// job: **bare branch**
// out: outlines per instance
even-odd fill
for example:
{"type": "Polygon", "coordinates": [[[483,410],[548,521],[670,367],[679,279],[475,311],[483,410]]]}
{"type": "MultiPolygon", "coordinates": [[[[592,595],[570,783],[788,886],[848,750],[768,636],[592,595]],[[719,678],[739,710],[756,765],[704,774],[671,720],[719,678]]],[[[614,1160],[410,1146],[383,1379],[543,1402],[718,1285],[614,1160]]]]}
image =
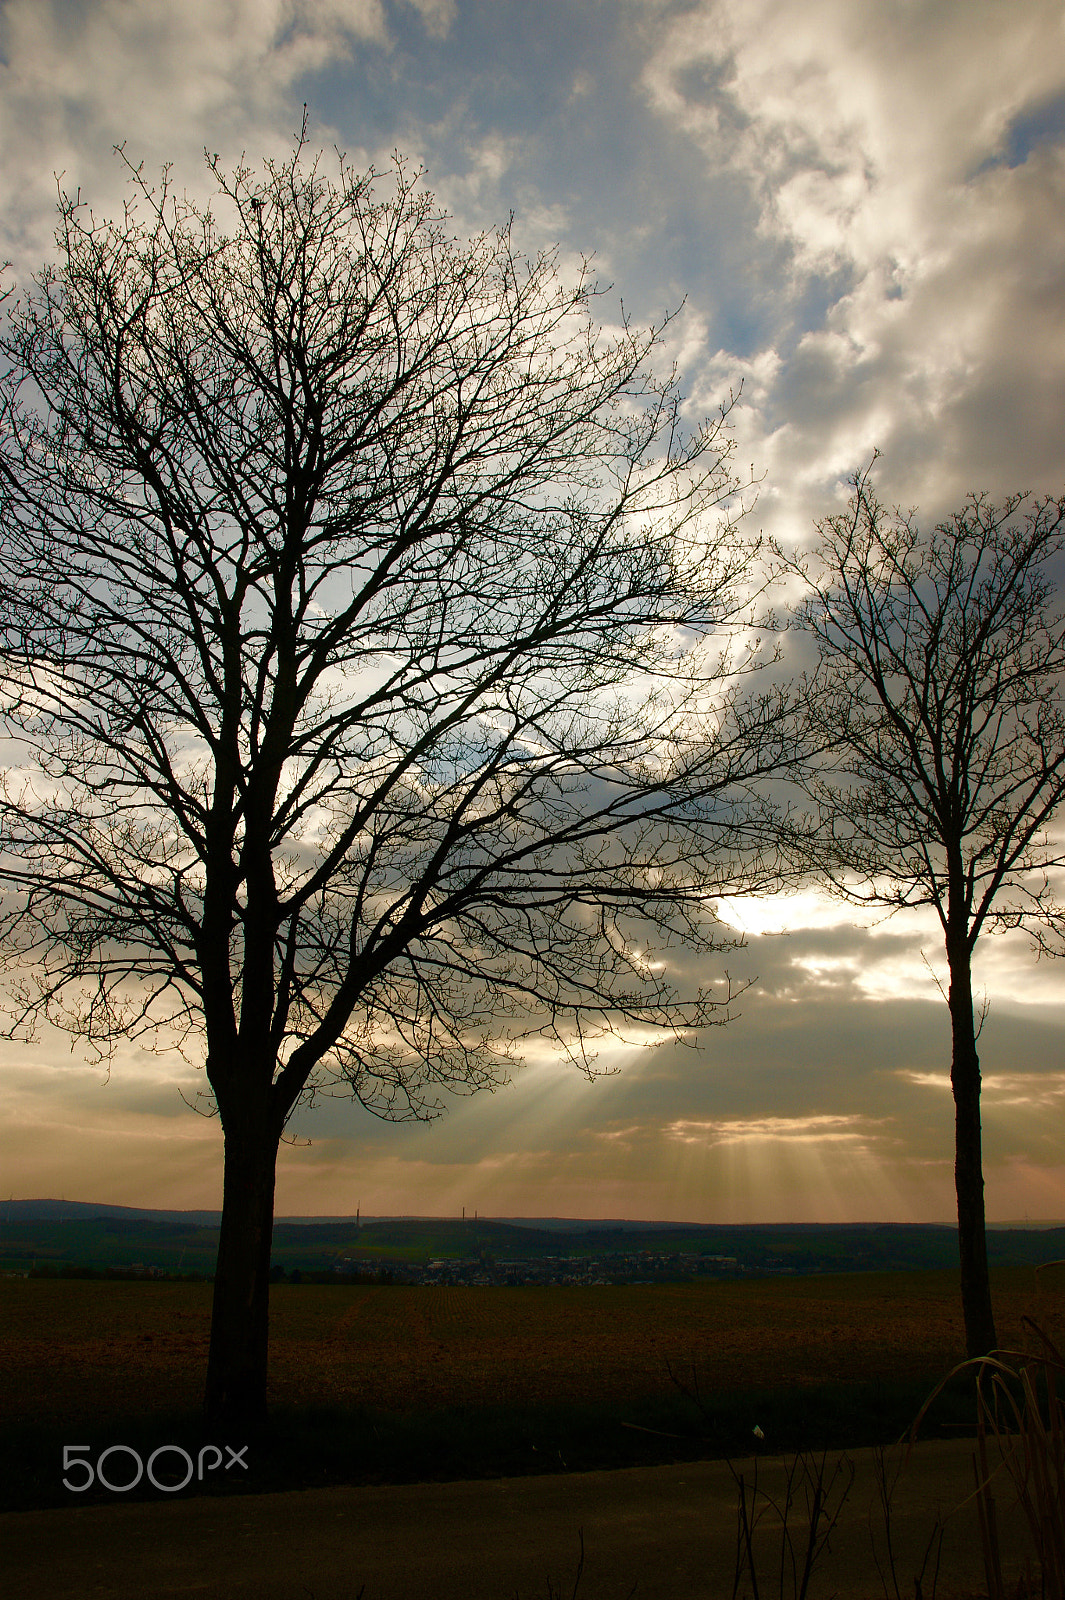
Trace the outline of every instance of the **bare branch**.
{"type": "Polygon", "coordinates": [[[950,977],[946,998],[952,1023],[951,1083],[955,1105],[955,1164],[963,1309],[970,1356],[984,1355],[996,1344],[987,1265],[977,1043],[988,1014],[987,996],[974,1016],[971,958],[981,931],[1025,928],[1040,952],[1065,953],[1065,907],[1052,891],[1052,874],[1065,869],[1065,848],[1051,830],[1065,795],[1065,621],[1048,568],[1065,546],[1065,500],[1015,495],[998,506],[977,493],[949,520],[922,534],[912,513],[888,516],[870,490],[869,471],[856,475],[849,514],[823,521],[813,558],[791,564],[808,582],[808,594],[795,619],[819,646],[819,667],[805,687],[817,736],[801,781],[814,811],[793,824],[789,847],[800,868],[819,872],[839,893],[863,903],[935,907],[943,932],[950,977]]]}
{"type": "Polygon", "coordinates": [[[674,377],[658,379],[648,361],[662,329],[601,332],[590,318],[598,291],[587,269],[567,283],[552,254],[522,258],[506,230],[456,241],[414,170],[327,173],[302,134],[288,161],[228,173],[209,156],[217,197],[204,209],[127,160],[132,196],[115,224],[62,197],[59,262],[11,314],[3,338],[0,450],[2,721],[14,755],[0,803],[0,873],[10,893],[3,929],[16,971],[15,1026],[44,1014],[107,1047],[127,1030],[204,1031],[209,1079],[225,1124],[258,1084],[279,1130],[303,1094],[344,1085],[387,1116],[432,1111],[436,1089],[492,1084],[528,1032],[548,1032],[587,1066],[595,1034],[636,1025],[685,1032],[728,1014],[728,995],[672,993],[667,952],[674,940],[727,949],[709,909],[713,896],[770,874],[777,849],[759,781],[788,758],[796,708],[780,693],[740,700],[739,685],[759,659],[737,641],[753,619],[756,549],[737,535],[743,487],[732,473],[728,412],[686,429],[674,377]]]}

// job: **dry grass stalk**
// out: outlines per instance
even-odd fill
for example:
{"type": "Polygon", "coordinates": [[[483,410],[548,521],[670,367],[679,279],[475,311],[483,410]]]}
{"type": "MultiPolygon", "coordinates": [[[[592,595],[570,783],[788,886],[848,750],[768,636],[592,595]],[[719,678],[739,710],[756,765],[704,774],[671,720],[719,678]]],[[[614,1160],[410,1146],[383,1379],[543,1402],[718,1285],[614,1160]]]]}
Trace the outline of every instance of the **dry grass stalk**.
{"type": "Polygon", "coordinates": [[[975,1374],[977,1438],[973,1460],[975,1483],[974,1495],[981,1536],[988,1600],[1065,1600],[1065,1396],[1058,1392],[1065,1377],[1065,1356],[1032,1318],[1023,1319],[1035,1347],[1028,1351],[1002,1350],[961,1363],[944,1379],[922,1409],[912,1431],[913,1440],[933,1400],[957,1374],[968,1371],[975,1374]],[[1031,1537],[1032,1549],[1019,1585],[1008,1583],[1003,1575],[999,1542],[1000,1508],[1023,1516],[1031,1537]],[[999,1491],[1010,1485],[1013,1496],[1004,1504],[999,1491]]]}

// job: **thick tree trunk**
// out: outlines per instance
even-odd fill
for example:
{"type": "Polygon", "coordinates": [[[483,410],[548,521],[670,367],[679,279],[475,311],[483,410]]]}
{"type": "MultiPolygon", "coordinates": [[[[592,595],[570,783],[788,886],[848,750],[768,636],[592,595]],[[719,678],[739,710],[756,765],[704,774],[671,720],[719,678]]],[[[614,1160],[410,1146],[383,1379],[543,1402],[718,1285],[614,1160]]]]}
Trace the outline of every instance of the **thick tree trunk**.
{"type": "Polygon", "coordinates": [[[266,1418],[269,1277],[272,1239],[276,1158],[280,1133],[268,1106],[242,1106],[226,1119],[223,1205],[215,1279],[204,1415],[211,1425],[226,1432],[225,1442],[234,1443],[261,1428],[266,1418]]]}
{"type": "Polygon", "coordinates": [[[949,1002],[952,1024],[952,1062],[951,1079],[955,1108],[956,1159],[955,1166],[962,1303],[968,1357],[984,1356],[997,1345],[991,1298],[986,1241],[980,1105],[981,1080],[972,1005],[971,957],[967,939],[948,937],[947,949],[950,978],[949,1002]]]}

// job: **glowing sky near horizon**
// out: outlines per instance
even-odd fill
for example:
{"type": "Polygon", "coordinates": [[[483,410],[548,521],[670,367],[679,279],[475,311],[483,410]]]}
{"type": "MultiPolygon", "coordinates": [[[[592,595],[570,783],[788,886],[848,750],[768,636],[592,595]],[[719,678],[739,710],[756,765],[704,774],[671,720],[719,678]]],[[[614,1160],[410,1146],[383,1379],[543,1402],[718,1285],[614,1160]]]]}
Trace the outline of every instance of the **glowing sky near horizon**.
{"type": "MultiPolygon", "coordinates": [[[[594,251],[605,316],[651,320],[676,310],[663,355],[676,362],[695,417],[743,385],[734,419],[738,464],[762,478],[751,525],[794,545],[846,498],[845,478],[880,449],[879,493],[934,521],[974,490],[1063,492],[1065,474],[1065,18],[1052,0],[474,0],[4,0],[0,5],[0,255],[23,280],[49,253],[57,173],[102,215],[121,206],[124,176],[113,145],[152,170],[171,160],[181,186],[203,185],[203,147],[229,161],[286,152],[307,103],[311,141],[343,149],[355,167],[407,153],[465,232],[507,219],[527,251],[558,242],[564,263],[594,251]]],[[[501,1092],[457,1100],[436,1124],[392,1127],[337,1099],[300,1115],[279,1163],[278,1213],[457,1213],[649,1217],[697,1220],[947,1220],[953,1215],[949,1032],[939,928],[921,913],[856,926],[853,912],[812,891],[784,900],[723,904],[722,920],[747,946],[701,963],[677,955],[680,977],[751,980],[730,1023],[688,1043],[604,1048],[595,1083],[540,1050],[501,1092]]],[[[203,1079],[172,1054],[121,1048],[109,1076],[55,1036],[0,1049],[0,1177],[5,1193],[172,1207],[216,1207],[222,1190],[219,1128],[185,1109],[203,1079]]],[[[1036,961],[1022,935],[983,941],[975,972],[991,1003],[983,1037],[987,1202],[991,1218],[1065,1217],[1065,962],[1036,961]]]]}

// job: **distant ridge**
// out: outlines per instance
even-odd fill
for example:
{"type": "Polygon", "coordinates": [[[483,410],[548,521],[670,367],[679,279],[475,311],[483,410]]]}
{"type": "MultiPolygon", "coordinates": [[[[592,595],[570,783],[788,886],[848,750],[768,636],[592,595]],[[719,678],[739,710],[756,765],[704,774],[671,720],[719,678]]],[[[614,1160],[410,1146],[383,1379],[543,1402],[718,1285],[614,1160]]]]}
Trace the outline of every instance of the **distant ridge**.
{"type": "MultiPolygon", "coordinates": [[[[901,1223],[874,1221],[838,1223],[804,1223],[780,1222],[771,1224],[697,1223],[669,1220],[491,1216],[485,1213],[458,1219],[452,1215],[409,1213],[359,1216],[363,1225],[398,1222],[469,1222],[492,1223],[570,1233],[585,1233],[614,1230],[639,1231],[674,1230],[681,1228],[687,1231],[779,1227],[797,1231],[893,1228],[956,1228],[955,1222],[901,1223]]],[[[102,1217],[117,1220],[175,1222],[217,1227],[221,1217],[220,1210],[178,1210],[134,1207],[51,1198],[11,1200],[0,1201],[0,1221],[64,1221],[102,1217]]],[[[277,1215],[274,1222],[289,1225],[356,1224],[355,1214],[277,1215]]],[[[1065,1227],[1065,1219],[1025,1219],[986,1223],[990,1230],[1040,1230],[1065,1227]]]]}
{"type": "Polygon", "coordinates": [[[98,1203],[50,1199],[33,1199],[19,1200],[9,1199],[0,1202],[0,1221],[71,1221],[99,1217],[130,1221],[181,1221],[203,1225],[218,1224],[221,1215],[220,1211],[193,1210],[185,1211],[130,1207],[98,1203]]]}
{"type": "MultiPolygon", "coordinates": [[[[273,1231],[270,1272],[337,1283],[344,1279],[385,1283],[543,1284],[680,1282],[722,1276],[957,1269],[957,1231],[947,1224],[690,1224],[620,1219],[492,1218],[475,1213],[463,1217],[277,1217],[273,1231]]],[[[165,1210],[45,1198],[0,1202],[0,1275],[7,1277],[119,1272],[126,1275],[212,1277],[217,1261],[220,1213],[214,1210],[165,1210]]],[[[1065,1258],[1065,1227],[989,1230],[988,1249],[991,1265],[1039,1266],[1065,1258]]]]}

